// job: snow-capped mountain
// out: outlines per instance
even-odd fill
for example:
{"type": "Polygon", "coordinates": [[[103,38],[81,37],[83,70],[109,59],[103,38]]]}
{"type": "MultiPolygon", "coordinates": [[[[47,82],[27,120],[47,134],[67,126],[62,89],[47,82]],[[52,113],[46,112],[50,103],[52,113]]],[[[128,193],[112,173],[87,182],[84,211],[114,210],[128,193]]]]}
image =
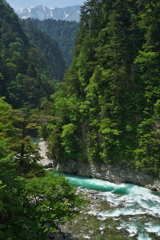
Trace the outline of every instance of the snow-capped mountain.
{"type": "Polygon", "coordinates": [[[35,18],[41,20],[52,18],[56,20],[60,20],[77,21],[77,22],[79,21],[80,11],[80,6],[78,5],[74,6],[70,6],[62,8],[58,8],[50,9],[50,8],[40,5],[38,6],[31,6],[22,10],[20,10],[16,12],[19,17],[23,19],[31,18],[35,18]]]}

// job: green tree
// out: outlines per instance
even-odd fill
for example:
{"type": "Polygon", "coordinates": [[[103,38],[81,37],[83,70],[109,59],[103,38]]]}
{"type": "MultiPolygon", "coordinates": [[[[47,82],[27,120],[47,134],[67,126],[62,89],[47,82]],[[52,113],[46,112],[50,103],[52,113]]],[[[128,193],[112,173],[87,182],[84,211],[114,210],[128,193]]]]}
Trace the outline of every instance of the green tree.
{"type": "Polygon", "coordinates": [[[32,177],[36,175],[44,175],[44,171],[42,166],[38,165],[37,162],[40,158],[37,144],[33,144],[31,138],[27,135],[32,129],[36,129],[39,125],[39,116],[36,114],[31,114],[31,109],[16,110],[12,109],[12,107],[2,99],[0,99],[0,136],[2,139],[2,147],[6,146],[8,153],[14,154],[14,159],[19,175],[22,175],[26,177],[32,177]]]}
{"type": "Polygon", "coordinates": [[[0,159],[0,213],[1,216],[0,221],[0,239],[4,240],[7,239],[17,240],[24,239],[28,240],[35,239],[46,239],[46,234],[49,232],[56,232],[59,226],[73,217],[78,213],[79,209],[83,206],[85,202],[82,197],[76,194],[76,189],[71,186],[68,181],[67,182],[63,176],[58,177],[49,175],[45,177],[38,178],[34,178],[25,183],[23,178],[18,177],[13,163],[11,157],[9,161],[0,159]]]}
{"type": "MultiPolygon", "coordinates": [[[[67,68],[70,66],[72,60],[74,47],[74,45],[77,29],[78,31],[78,23],[74,21],[70,21],[60,20],[57,21],[53,19],[48,19],[41,21],[37,19],[25,19],[27,20],[23,20],[23,26],[29,28],[33,29],[34,28],[33,25],[44,32],[45,32],[51,37],[55,39],[58,44],[63,56],[64,60],[65,60],[65,64],[67,68]]],[[[52,54],[50,51],[50,57],[51,55],[50,61],[52,61],[52,54]]],[[[48,46],[47,48],[48,50],[51,49],[51,46],[48,46]]],[[[46,46],[44,46],[43,49],[47,47],[46,46]]],[[[42,41],[41,44],[43,44],[42,41]]]]}
{"type": "Polygon", "coordinates": [[[50,36],[38,29],[33,25],[28,25],[28,28],[24,30],[20,21],[9,5],[5,4],[1,0],[0,4],[1,8],[0,19],[0,30],[1,34],[0,45],[0,97],[5,96],[8,102],[15,108],[22,108],[26,103],[33,104],[37,107],[41,105],[41,99],[44,97],[48,98],[58,87],[59,82],[63,79],[65,68],[65,64],[57,43],[50,36]]]}
{"type": "Polygon", "coordinates": [[[31,115],[29,109],[18,110],[13,110],[11,106],[2,99],[0,99],[0,217],[0,239],[4,240],[7,239],[17,240],[24,239],[28,240],[35,239],[46,239],[46,234],[49,232],[53,232],[57,231],[58,226],[71,218],[78,213],[79,209],[83,206],[85,202],[81,196],[76,194],[76,189],[71,186],[67,180],[62,176],[57,177],[45,172],[42,167],[35,162],[40,159],[34,144],[31,144],[30,140],[26,138],[27,130],[37,127],[37,115],[31,115]]]}
{"type": "Polygon", "coordinates": [[[34,220],[38,227],[39,234],[43,236],[47,232],[56,232],[59,226],[70,219],[70,218],[74,217],[77,212],[76,207],[80,208],[84,205],[85,201],[83,200],[81,196],[76,195],[76,189],[71,186],[68,181],[67,182],[63,176],[56,177],[54,176],[49,176],[42,178],[34,178],[27,183],[25,190],[25,194],[28,201],[31,202],[33,201],[32,206],[32,216],[35,216],[34,220]]]}
{"type": "Polygon", "coordinates": [[[67,156],[67,152],[74,152],[74,147],[71,143],[70,135],[72,135],[70,131],[65,131],[74,126],[73,134],[77,140],[75,142],[77,151],[75,154],[75,160],[86,159],[90,161],[100,161],[112,164],[120,164],[125,162],[132,167],[137,168],[141,168],[157,172],[159,171],[159,100],[160,96],[159,75],[159,48],[160,44],[159,23],[160,19],[159,12],[159,4],[157,0],[153,1],[136,1],[132,0],[120,1],[90,0],[85,2],[81,9],[81,17],[75,45],[74,57],[71,65],[65,75],[65,81],[62,86],[62,90],[54,95],[54,101],[53,105],[55,117],[60,118],[61,122],[55,122],[53,131],[51,130],[50,137],[60,151],[56,151],[52,144],[53,155],[55,152],[58,160],[64,160],[63,155],[67,156]]]}

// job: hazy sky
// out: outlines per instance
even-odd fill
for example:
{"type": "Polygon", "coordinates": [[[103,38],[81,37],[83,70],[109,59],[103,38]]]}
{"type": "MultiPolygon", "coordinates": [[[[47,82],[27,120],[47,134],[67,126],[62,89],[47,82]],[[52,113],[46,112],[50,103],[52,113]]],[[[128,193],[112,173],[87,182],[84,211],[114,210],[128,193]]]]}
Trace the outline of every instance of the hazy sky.
{"type": "Polygon", "coordinates": [[[18,10],[23,9],[30,6],[34,6],[41,5],[51,8],[58,7],[62,7],[78,5],[83,5],[83,3],[87,0],[25,0],[27,1],[23,0],[6,0],[13,9],[18,10]]]}

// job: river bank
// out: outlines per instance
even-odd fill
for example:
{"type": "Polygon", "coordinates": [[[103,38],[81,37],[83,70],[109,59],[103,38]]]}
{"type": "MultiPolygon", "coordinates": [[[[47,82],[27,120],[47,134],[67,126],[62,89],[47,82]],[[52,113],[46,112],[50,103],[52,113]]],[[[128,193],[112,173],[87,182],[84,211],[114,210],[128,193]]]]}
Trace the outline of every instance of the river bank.
{"type": "Polygon", "coordinates": [[[58,162],[57,163],[55,159],[49,159],[47,156],[47,143],[43,141],[39,143],[40,153],[42,160],[39,162],[47,168],[53,168],[57,171],[81,176],[94,178],[116,183],[120,184],[121,183],[131,183],[150,189],[154,191],[160,192],[160,179],[155,179],[153,175],[149,174],[147,171],[143,171],[139,172],[132,169],[125,163],[124,164],[124,165],[119,166],[118,164],[115,166],[110,165],[106,164],[105,163],[101,164],[90,162],[78,162],[75,160],[70,160],[62,162],[58,162]]]}
{"type": "MultiPolygon", "coordinates": [[[[65,239],[83,240],[85,239],[98,240],[147,240],[159,240],[160,234],[160,227],[159,223],[160,213],[160,195],[148,189],[131,184],[116,184],[105,181],[68,174],[64,174],[67,180],[69,180],[70,184],[76,186],[80,186],[77,190],[77,194],[83,193],[82,194],[91,201],[70,221],[61,226],[61,230],[64,236],[69,236],[65,239]],[[91,189],[98,189],[96,190],[89,190],[91,189]]],[[[53,170],[49,170],[54,173],[55,174],[53,170]]]]}
{"type": "MultiPolygon", "coordinates": [[[[52,233],[48,234],[48,240],[78,240],[78,238],[74,235],[73,234],[73,229],[75,225],[76,223],[77,225],[77,218],[75,218],[65,224],[59,227],[59,231],[56,233],[52,233]]],[[[83,194],[84,198],[90,201],[90,202],[87,208],[91,210],[93,205],[97,205],[97,203],[101,201],[100,192],[93,190],[82,189],[78,187],[77,190],[76,194],[83,194]]],[[[80,212],[80,216],[82,217],[82,215],[86,210],[86,208],[80,212]]]]}
{"type": "MultiPolygon", "coordinates": [[[[160,205],[160,195],[153,192],[146,188],[143,188],[136,185],[126,183],[120,184],[120,182],[117,184],[92,178],[79,177],[76,175],[71,175],[65,174],[66,177],[75,187],[77,182],[81,188],[77,188],[77,194],[82,193],[90,202],[75,218],[60,227],[60,231],[57,233],[48,235],[48,240],[54,239],[55,240],[82,240],[86,239],[99,240],[122,240],[158,240],[160,236],[160,228],[159,224],[160,212],[159,213],[160,205]],[[98,191],[86,189],[94,186],[94,189],[99,189],[98,191]],[[81,189],[84,185],[85,189],[81,189]]],[[[62,172],[71,171],[70,173],[82,173],[85,169],[85,175],[91,172],[90,168],[84,162],[83,168],[76,164],[76,162],[67,162],[63,165],[56,162],[45,157],[41,162],[47,168],[52,167],[51,169],[61,170],[62,172]]],[[[147,177],[140,173],[136,173],[138,175],[134,178],[143,183],[147,177]]],[[[41,145],[41,154],[47,154],[46,145],[47,144],[43,142],[41,145]]],[[[102,169],[98,166],[99,171],[104,171],[107,169],[102,169]]],[[[96,175],[95,168],[93,168],[92,173],[96,175]]],[[[133,175],[128,172],[128,173],[128,179],[133,175]]],[[[130,169],[121,169],[126,172],[130,169]]],[[[116,174],[113,177],[121,174],[120,173],[116,174]]]]}

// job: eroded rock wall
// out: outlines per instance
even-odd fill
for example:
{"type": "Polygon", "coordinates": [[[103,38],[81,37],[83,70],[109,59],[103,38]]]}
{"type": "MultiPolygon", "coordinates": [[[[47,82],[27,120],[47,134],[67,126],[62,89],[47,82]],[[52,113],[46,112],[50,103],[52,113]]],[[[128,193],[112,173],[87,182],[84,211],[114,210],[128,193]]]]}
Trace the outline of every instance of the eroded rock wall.
{"type": "Polygon", "coordinates": [[[160,179],[156,180],[155,180],[154,176],[145,171],[138,172],[133,169],[130,168],[124,164],[124,166],[117,166],[119,165],[114,166],[106,164],[105,163],[101,164],[89,162],[85,162],[74,160],[70,160],[62,162],[57,162],[54,158],[54,160],[49,159],[47,156],[47,146],[46,142],[42,142],[39,144],[40,150],[40,152],[42,159],[40,163],[46,167],[53,168],[58,171],[66,173],[74,174],[86,177],[90,177],[108,181],[116,183],[131,183],[151,189],[160,192],[160,179]]]}
{"type": "Polygon", "coordinates": [[[113,166],[106,164],[101,164],[85,162],[79,162],[74,160],[70,160],[66,162],[57,163],[55,167],[56,170],[62,172],[74,174],[82,176],[95,178],[103,180],[105,180],[116,183],[131,183],[155,190],[160,192],[160,180],[156,180],[153,178],[155,177],[150,174],[144,171],[141,172],[135,171],[126,166],[122,167],[123,166],[113,166]]]}

